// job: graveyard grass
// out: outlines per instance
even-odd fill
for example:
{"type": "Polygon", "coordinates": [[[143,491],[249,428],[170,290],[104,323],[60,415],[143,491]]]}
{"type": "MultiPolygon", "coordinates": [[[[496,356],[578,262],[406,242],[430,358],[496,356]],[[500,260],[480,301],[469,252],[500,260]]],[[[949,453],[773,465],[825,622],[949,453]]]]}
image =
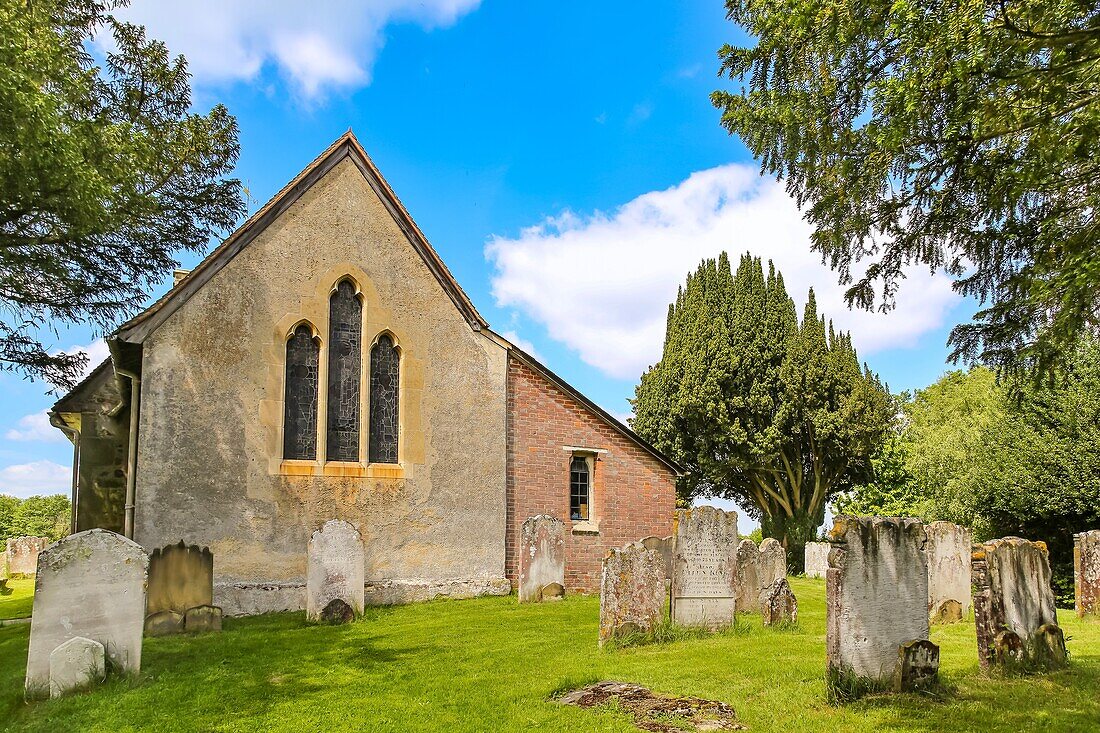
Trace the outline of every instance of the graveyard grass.
{"type": "Polygon", "coordinates": [[[0,620],[23,618],[30,617],[32,608],[34,585],[34,578],[11,578],[8,582],[9,593],[0,595],[0,620]]]}
{"type": "Polygon", "coordinates": [[[661,693],[697,696],[729,702],[750,731],[926,731],[940,733],[971,731],[1086,731],[1100,727],[1100,620],[1079,621],[1071,611],[1058,611],[1073,659],[1068,670],[1028,677],[986,677],[978,671],[973,623],[937,628],[932,637],[942,648],[941,672],[949,691],[942,696],[884,695],[837,707],[826,703],[824,676],[825,609],[823,580],[791,579],[800,607],[800,629],[781,631],[761,628],[759,615],[748,616],[737,631],[702,637],[688,635],[670,643],[597,650],[598,597],[572,597],[556,603],[518,605],[514,596],[369,609],[361,620],[347,626],[308,626],[302,613],[227,620],[223,634],[145,640],[141,678],[117,680],[87,695],[26,705],[21,698],[29,629],[25,626],[0,628],[0,729],[20,731],[305,731],[309,730],[434,731],[539,730],[551,731],[636,731],[626,713],[612,709],[586,710],[561,706],[549,700],[553,693],[603,679],[643,683],[661,693]]]}

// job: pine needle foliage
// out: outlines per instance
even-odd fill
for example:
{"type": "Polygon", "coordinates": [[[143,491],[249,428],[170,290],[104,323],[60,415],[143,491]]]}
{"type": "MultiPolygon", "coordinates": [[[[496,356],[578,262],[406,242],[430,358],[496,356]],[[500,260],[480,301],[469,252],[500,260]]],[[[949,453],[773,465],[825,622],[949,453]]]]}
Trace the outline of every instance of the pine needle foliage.
{"type": "Polygon", "coordinates": [[[793,563],[800,565],[801,549],[823,523],[826,502],[835,494],[870,479],[870,459],[884,439],[890,420],[889,395],[878,377],[860,364],[849,334],[837,330],[818,313],[814,292],[811,288],[801,322],[780,274],[769,261],[766,275],[761,260],[745,253],[734,275],[726,253],[704,262],[687,279],[669,310],[662,359],[642,376],[633,401],[635,430],[686,467],[677,489],[683,503],[700,496],[731,498],[762,523],[763,534],[783,542],[793,563]]]}

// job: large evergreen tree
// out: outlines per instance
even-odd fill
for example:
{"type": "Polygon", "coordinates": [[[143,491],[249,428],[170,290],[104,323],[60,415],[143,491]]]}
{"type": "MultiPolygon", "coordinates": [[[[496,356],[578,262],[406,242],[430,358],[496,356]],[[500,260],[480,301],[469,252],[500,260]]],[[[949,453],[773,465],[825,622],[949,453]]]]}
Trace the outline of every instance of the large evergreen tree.
{"type": "Polygon", "coordinates": [[[699,495],[731,498],[761,522],[764,534],[782,541],[795,565],[801,565],[801,549],[823,523],[826,503],[831,496],[869,478],[869,458],[882,441],[889,421],[888,395],[877,377],[861,366],[848,334],[836,331],[818,314],[812,289],[801,322],[781,276],[770,263],[766,276],[760,259],[744,255],[734,275],[725,252],[716,260],[707,260],[689,277],[670,307],[662,359],[643,375],[635,396],[633,428],[687,468],[678,488],[686,502],[699,495]]]}
{"type": "Polygon", "coordinates": [[[953,355],[1008,369],[1057,367],[1072,352],[1080,335],[1100,330],[1100,258],[1097,254],[1100,165],[1100,6],[1093,0],[901,0],[892,3],[875,0],[726,0],[728,16],[755,40],[749,44],[721,48],[722,71],[736,83],[733,89],[714,92],[712,101],[723,110],[722,125],[739,136],[768,172],[782,178],[815,227],[812,244],[846,281],[856,279],[847,296],[859,306],[890,305],[906,266],[916,263],[950,272],[959,291],[986,303],[973,320],[952,331],[953,355]]]}
{"type": "Polygon", "coordinates": [[[150,286],[170,274],[180,250],[202,251],[210,238],[231,227],[245,210],[240,182],[229,177],[239,152],[237,122],[220,104],[204,115],[191,112],[190,80],[183,57],[170,58],[164,44],[147,39],[142,27],[116,21],[109,13],[121,0],[0,0],[0,368],[70,387],[84,365],[83,355],[52,353],[42,335],[60,324],[86,323],[106,330],[140,306],[150,286]],[[109,36],[114,48],[99,64],[88,50],[95,35],[109,36]]]}

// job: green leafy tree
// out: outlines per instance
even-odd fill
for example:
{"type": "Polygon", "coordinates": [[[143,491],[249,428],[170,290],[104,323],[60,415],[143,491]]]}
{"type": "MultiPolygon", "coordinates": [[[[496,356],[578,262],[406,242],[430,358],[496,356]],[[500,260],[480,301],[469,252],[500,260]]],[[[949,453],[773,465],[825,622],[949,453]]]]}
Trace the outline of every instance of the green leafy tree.
{"type": "Polygon", "coordinates": [[[164,44],[147,39],[142,27],[116,21],[109,13],[124,3],[111,0],[0,0],[0,211],[0,369],[40,378],[59,386],[71,386],[85,364],[83,355],[51,354],[40,340],[43,332],[62,324],[88,322],[106,330],[138,307],[152,285],[178,264],[174,256],[181,251],[202,251],[210,238],[233,226],[245,209],[240,182],[227,177],[239,154],[237,121],[220,104],[204,115],[192,113],[189,78],[184,57],[170,58],[164,44]],[[88,49],[96,35],[114,42],[100,67],[88,49]]]}
{"type": "Polygon", "coordinates": [[[706,260],[688,279],[670,308],[662,359],[642,376],[634,401],[633,428],[687,468],[678,488],[684,502],[701,495],[731,498],[762,523],[763,534],[780,540],[797,564],[803,546],[823,523],[826,501],[835,494],[869,478],[871,455],[882,441],[888,422],[887,394],[876,376],[860,366],[849,336],[834,330],[818,313],[812,289],[800,324],[781,275],[770,265],[765,276],[760,259],[744,255],[734,276],[725,253],[716,260],[706,260]]]}
{"type": "Polygon", "coordinates": [[[929,510],[927,497],[922,495],[907,464],[909,456],[903,433],[906,421],[902,407],[911,399],[908,392],[891,397],[893,420],[885,439],[879,449],[871,457],[871,480],[836,496],[833,505],[835,514],[926,517],[929,510]]]}
{"type": "Polygon", "coordinates": [[[999,369],[1047,372],[1059,366],[1082,334],[1100,329],[1100,259],[1097,255],[1100,165],[1100,5],[1082,0],[905,0],[884,3],[871,0],[727,0],[728,17],[758,39],[752,47],[723,46],[720,70],[741,86],[712,94],[712,102],[723,111],[722,124],[759,158],[764,172],[781,176],[815,228],[811,243],[848,284],[848,302],[864,307],[890,307],[906,266],[916,263],[951,273],[957,290],[984,303],[971,322],[958,325],[951,334],[952,359],[980,360],[999,369]]]}
{"type": "Polygon", "coordinates": [[[50,496],[34,496],[21,500],[8,496],[0,496],[0,541],[13,537],[26,536],[40,536],[55,541],[68,534],[70,528],[71,504],[67,497],[56,495],[50,496]]]}
{"type": "Polygon", "coordinates": [[[3,550],[3,541],[13,535],[11,530],[14,515],[20,504],[20,500],[15,497],[4,494],[0,494],[0,550],[3,550]]]}

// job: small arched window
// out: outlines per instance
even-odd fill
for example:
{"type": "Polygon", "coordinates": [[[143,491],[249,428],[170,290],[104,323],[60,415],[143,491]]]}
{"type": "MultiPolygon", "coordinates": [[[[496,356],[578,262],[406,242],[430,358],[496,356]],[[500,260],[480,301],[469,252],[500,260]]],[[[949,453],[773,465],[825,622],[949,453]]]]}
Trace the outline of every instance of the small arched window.
{"type": "Polygon", "coordinates": [[[400,351],[389,334],[382,334],[372,348],[370,360],[370,408],[369,461],[380,463],[398,463],[399,400],[400,366],[400,351]]]}
{"type": "Polygon", "coordinates": [[[359,461],[362,304],[351,281],[342,280],[330,297],[330,324],[328,368],[327,430],[326,459],[330,461],[359,461]]]}
{"type": "Polygon", "coordinates": [[[304,323],[296,328],[286,343],[284,407],[284,436],[283,455],[284,459],[316,460],[317,445],[318,383],[319,346],[309,325],[304,323]]]}

